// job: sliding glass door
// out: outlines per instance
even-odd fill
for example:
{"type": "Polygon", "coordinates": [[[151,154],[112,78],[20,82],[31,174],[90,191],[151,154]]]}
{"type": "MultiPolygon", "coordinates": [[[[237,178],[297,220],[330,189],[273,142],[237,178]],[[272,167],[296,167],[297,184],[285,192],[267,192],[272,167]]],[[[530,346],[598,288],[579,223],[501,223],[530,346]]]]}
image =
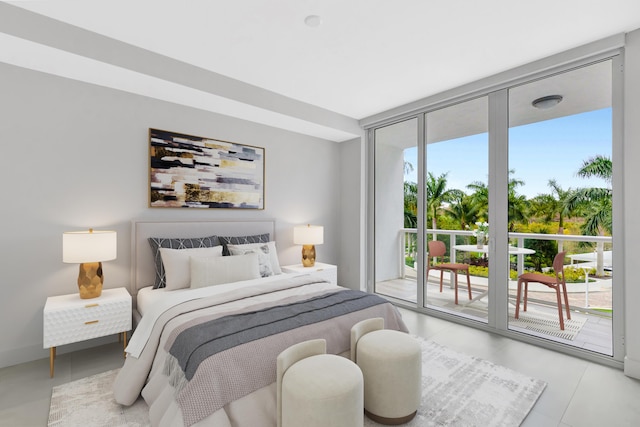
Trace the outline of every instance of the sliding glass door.
{"type": "Polygon", "coordinates": [[[424,306],[453,314],[486,322],[488,310],[487,289],[490,274],[487,261],[488,242],[488,98],[485,96],[425,113],[426,141],[425,209],[426,216],[425,245],[428,254],[424,287],[424,306]],[[436,248],[435,244],[445,248],[443,254],[429,253],[429,247],[436,248]],[[446,268],[442,264],[457,264],[453,269],[446,268]]]}
{"type": "Polygon", "coordinates": [[[417,238],[418,220],[418,157],[417,153],[418,139],[418,120],[414,118],[375,129],[375,173],[375,282],[374,289],[376,293],[415,303],[417,299],[418,242],[417,238]]]}
{"type": "Polygon", "coordinates": [[[509,257],[514,271],[510,283],[511,303],[509,321],[510,329],[612,356],[613,276],[612,262],[614,247],[612,232],[613,197],[612,176],[612,60],[606,60],[509,89],[509,220],[507,225],[512,246],[529,253],[509,257]],[[542,281],[555,278],[553,260],[557,253],[565,253],[562,264],[567,293],[560,292],[560,311],[555,287],[531,281],[527,291],[528,307],[524,312],[524,288],[521,293],[522,303],[516,320],[514,303],[518,284],[515,277],[525,272],[542,276],[542,281]]]}
{"type": "Polygon", "coordinates": [[[368,270],[374,291],[420,311],[482,323],[503,333],[610,356],[622,347],[621,338],[614,342],[615,314],[621,310],[615,275],[613,224],[615,197],[616,119],[622,102],[614,96],[621,77],[618,57],[614,56],[506,85],[453,102],[439,104],[394,121],[389,121],[370,130],[372,176],[373,254],[374,267],[368,270]],[[557,253],[564,253],[557,276],[566,282],[566,299],[563,285],[555,292],[553,262],[557,253]],[[526,293],[521,279],[524,275],[531,275],[526,293]]]}

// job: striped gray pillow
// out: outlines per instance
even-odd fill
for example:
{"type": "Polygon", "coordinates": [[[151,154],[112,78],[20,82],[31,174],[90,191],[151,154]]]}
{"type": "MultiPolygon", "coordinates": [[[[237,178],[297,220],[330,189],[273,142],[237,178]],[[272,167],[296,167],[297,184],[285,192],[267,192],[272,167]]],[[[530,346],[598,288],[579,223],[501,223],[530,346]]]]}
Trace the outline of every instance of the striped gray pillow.
{"type": "Polygon", "coordinates": [[[155,279],[153,289],[162,288],[166,287],[166,275],[162,261],[161,255],[159,249],[162,248],[181,249],[196,248],[204,248],[218,246],[220,245],[220,241],[217,236],[206,236],[208,237],[186,238],[171,238],[151,237],[147,239],[151,247],[155,269],[155,279]]]}

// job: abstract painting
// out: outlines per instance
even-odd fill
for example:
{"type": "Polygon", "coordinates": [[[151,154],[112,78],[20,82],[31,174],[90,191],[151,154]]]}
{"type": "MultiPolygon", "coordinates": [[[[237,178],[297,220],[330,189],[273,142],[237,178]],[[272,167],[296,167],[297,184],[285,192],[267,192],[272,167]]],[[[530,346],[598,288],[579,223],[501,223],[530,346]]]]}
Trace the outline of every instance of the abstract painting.
{"type": "Polygon", "coordinates": [[[265,152],[264,148],[207,138],[154,129],[149,129],[150,165],[150,178],[149,207],[189,208],[219,208],[264,209],[264,166],[265,152]]]}

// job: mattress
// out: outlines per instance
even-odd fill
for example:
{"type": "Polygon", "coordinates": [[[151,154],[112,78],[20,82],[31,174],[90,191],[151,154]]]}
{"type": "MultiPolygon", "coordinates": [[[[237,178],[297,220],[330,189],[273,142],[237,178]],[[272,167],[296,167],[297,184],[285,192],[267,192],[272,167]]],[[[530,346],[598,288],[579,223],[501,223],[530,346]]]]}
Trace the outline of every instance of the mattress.
{"type": "Polygon", "coordinates": [[[137,298],[137,309],[141,316],[149,311],[151,307],[162,298],[166,292],[164,288],[157,289],[153,289],[152,285],[143,288],[138,291],[137,298]]]}

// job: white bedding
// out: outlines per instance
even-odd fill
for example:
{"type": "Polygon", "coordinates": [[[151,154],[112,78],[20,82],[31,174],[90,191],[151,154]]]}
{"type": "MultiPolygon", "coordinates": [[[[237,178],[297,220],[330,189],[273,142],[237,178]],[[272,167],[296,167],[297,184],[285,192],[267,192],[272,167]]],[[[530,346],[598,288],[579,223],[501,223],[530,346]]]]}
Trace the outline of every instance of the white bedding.
{"type": "MultiPolygon", "coordinates": [[[[151,334],[153,327],[160,316],[175,305],[189,301],[217,295],[223,295],[242,288],[250,288],[260,284],[267,283],[279,280],[284,276],[280,275],[272,275],[274,276],[244,281],[193,289],[189,288],[170,291],[159,289],[144,291],[143,301],[143,308],[140,307],[140,296],[142,289],[138,294],[138,309],[143,316],[134,333],[125,351],[130,356],[139,358],[151,334]]],[[[307,273],[301,273],[297,274],[286,275],[292,277],[305,275],[307,273]]]]}
{"type": "Polygon", "coordinates": [[[139,290],[137,294],[136,303],[137,309],[141,316],[148,312],[155,304],[159,300],[163,298],[163,294],[166,292],[165,288],[153,289],[153,286],[149,286],[143,288],[139,290]]]}
{"type": "MultiPolygon", "coordinates": [[[[137,309],[141,316],[144,316],[156,303],[158,301],[165,297],[164,294],[166,292],[171,292],[163,288],[153,289],[153,286],[149,286],[139,289],[137,295],[137,309]]],[[[309,274],[307,273],[277,273],[280,274],[309,274]]]]}

